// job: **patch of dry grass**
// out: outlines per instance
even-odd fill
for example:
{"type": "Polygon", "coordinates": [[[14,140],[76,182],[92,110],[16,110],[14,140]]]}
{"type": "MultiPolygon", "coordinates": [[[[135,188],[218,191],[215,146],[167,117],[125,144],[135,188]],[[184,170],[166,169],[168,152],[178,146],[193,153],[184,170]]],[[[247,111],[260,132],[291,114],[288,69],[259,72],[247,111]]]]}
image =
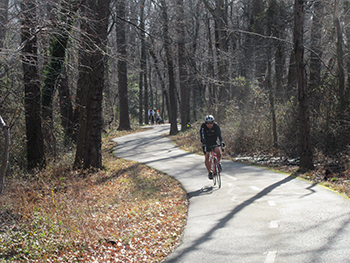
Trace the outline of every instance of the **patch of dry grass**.
{"type": "Polygon", "coordinates": [[[104,261],[123,262],[160,262],[171,252],[178,243],[186,222],[188,203],[186,194],[179,183],[172,178],[135,162],[127,161],[113,157],[111,153],[114,143],[109,139],[126,134],[124,132],[114,132],[103,140],[103,157],[105,169],[95,172],[83,171],[72,171],[70,163],[54,164],[49,168],[31,175],[16,177],[7,182],[5,192],[0,198],[0,262],[100,262],[104,261]]]}

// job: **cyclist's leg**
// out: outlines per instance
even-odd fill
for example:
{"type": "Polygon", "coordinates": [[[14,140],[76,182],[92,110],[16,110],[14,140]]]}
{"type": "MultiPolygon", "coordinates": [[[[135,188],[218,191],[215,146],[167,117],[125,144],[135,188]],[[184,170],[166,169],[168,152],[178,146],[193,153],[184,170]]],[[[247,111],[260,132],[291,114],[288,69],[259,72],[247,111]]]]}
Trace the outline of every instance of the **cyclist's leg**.
{"type": "Polygon", "coordinates": [[[220,163],[221,159],[221,147],[215,147],[215,151],[217,156],[218,163],[220,163]]]}
{"type": "Polygon", "coordinates": [[[209,160],[210,156],[210,152],[208,150],[205,154],[205,165],[208,172],[208,173],[211,172],[211,166],[209,160]]]}

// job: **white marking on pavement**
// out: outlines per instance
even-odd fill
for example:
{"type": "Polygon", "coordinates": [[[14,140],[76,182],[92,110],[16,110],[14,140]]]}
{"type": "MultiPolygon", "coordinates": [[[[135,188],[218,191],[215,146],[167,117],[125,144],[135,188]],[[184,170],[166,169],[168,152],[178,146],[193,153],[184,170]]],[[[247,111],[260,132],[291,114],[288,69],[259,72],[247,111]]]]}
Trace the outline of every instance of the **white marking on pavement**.
{"type": "Polygon", "coordinates": [[[269,251],[267,254],[267,256],[265,262],[266,263],[274,263],[276,258],[277,252],[278,251],[269,251]]]}
{"type": "Polygon", "coordinates": [[[254,186],[250,186],[251,189],[255,191],[260,191],[260,188],[254,186]]]}
{"type": "Polygon", "coordinates": [[[239,179],[236,177],[225,174],[225,177],[227,177],[235,181],[239,179]]]}
{"type": "Polygon", "coordinates": [[[269,206],[276,206],[276,203],[273,201],[268,201],[269,206]]]}
{"type": "Polygon", "coordinates": [[[274,220],[270,222],[269,227],[270,228],[278,228],[279,226],[279,220],[274,220]]]}

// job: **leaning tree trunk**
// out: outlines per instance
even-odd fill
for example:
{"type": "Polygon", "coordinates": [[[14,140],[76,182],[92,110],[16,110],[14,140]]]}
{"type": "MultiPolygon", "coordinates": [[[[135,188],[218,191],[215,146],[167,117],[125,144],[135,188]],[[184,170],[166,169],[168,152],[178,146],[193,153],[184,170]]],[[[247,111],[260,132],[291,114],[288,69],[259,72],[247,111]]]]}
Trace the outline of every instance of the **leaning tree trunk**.
{"type": "Polygon", "coordinates": [[[304,0],[295,0],[295,17],[294,40],[294,47],[296,67],[297,77],[298,94],[299,108],[299,122],[300,144],[300,168],[304,170],[308,170],[313,169],[313,157],[310,142],[310,126],[309,115],[308,92],[308,88],[306,78],[304,58],[303,33],[304,27],[304,0]]]}
{"type": "Polygon", "coordinates": [[[87,0],[85,10],[86,20],[82,22],[82,28],[85,35],[82,36],[83,40],[82,44],[85,49],[81,58],[81,71],[79,77],[78,84],[81,85],[80,90],[86,95],[80,97],[82,105],[80,109],[78,139],[74,168],[82,167],[86,169],[91,168],[102,168],[102,156],[101,149],[102,141],[101,137],[102,125],[102,104],[104,81],[104,51],[106,46],[108,25],[109,7],[110,0],[99,1],[91,0],[87,0]]]}
{"type": "Polygon", "coordinates": [[[35,1],[29,0],[21,2],[22,16],[23,14],[21,32],[22,42],[26,43],[22,50],[23,77],[25,93],[25,115],[26,129],[28,170],[38,167],[42,167],[45,163],[44,147],[42,130],[40,96],[40,85],[39,76],[37,68],[37,59],[38,55],[37,46],[37,38],[30,33],[35,30],[36,12],[36,5],[35,1]]]}

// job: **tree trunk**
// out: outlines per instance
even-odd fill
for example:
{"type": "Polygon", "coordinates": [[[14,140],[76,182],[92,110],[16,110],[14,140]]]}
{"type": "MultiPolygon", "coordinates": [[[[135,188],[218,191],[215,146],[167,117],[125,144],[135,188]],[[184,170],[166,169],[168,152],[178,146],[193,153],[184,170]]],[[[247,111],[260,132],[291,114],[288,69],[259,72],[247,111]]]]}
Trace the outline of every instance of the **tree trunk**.
{"type": "Polygon", "coordinates": [[[297,74],[298,98],[299,102],[299,118],[300,152],[300,169],[304,170],[308,170],[313,169],[313,156],[310,143],[310,125],[309,116],[308,93],[308,88],[306,78],[305,66],[304,59],[304,45],[303,41],[304,23],[304,0],[295,0],[295,17],[294,40],[294,46],[295,58],[297,74]]]}
{"type": "MultiPolygon", "coordinates": [[[[64,63],[69,36],[69,27],[72,23],[70,16],[69,11],[70,9],[72,13],[77,11],[77,5],[70,6],[66,3],[62,5],[60,21],[62,24],[66,23],[65,28],[61,25],[58,30],[54,34],[54,38],[51,45],[50,50],[50,54],[51,60],[47,67],[47,72],[42,91],[41,103],[42,105],[42,118],[44,122],[43,124],[44,139],[46,143],[46,150],[53,152],[56,156],[56,145],[53,134],[54,125],[53,120],[53,103],[57,88],[62,74],[64,70],[64,63]]],[[[66,97],[65,100],[71,99],[70,97],[66,97]]],[[[62,116],[62,118],[66,118],[69,116],[62,116]]]]}
{"type": "MultiPolygon", "coordinates": [[[[272,66],[271,64],[273,51],[275,48],[274,44],[270,39],[267,43],[267,50],[266,54],[267,60],[267,77],[266,75],[267,88],[269,95],[270,108],[272,125],[273,147],[278,148],[277,125],[276,120],[275,97],[275,92],[276,88],[273,86],[272,77],[272,66]]],[[[267,35],[275,35],[278,33],[274,29],[274,14],[276,14],[276,6],[277,4],[275,0],[270,0],[269,4],[269,8],[267,14],[268,23],[267,28],[267,35]]],[[[265,68],[262,65],[261,68],[265,68]]],[[[276,71],[276,76],[278,73],[276,71]]]]}
{"type": "Polygon", "coordinates": [[[335,0],[334,9],[334,24],[336,29],[337,39],[336,48],[337,46],[337,58],[338,64],[339,86],[339,118],[342,122],[344,118],[344,114],[346,106],[345,85],[344,65],[343,58],[343,34],[340,21],[339,14],[339,0],[335,0]]]}
{"type": "MultiPolygon", "coordinates": [[[[160,81],[161,86],[162,90],[162,96],[164,97],[163,102],[163,106],[165,101],[166,106],[169,116],[170,109],[169,96],[165,86],[164,80],[161,74],[158,64],[158,60],[153,50],[149,48],[149,52],[154,62],[154,66],[157,74],[160,81]]],[[[162,117],[164,120],[164,108],[162,105],[162,117]]]]}
{"type": "Polygon", "coordinates": [[[30,0],[26,0],[21,3],[22,15],[23,15],[22,22],[21,37],[23,42],[27,41],[22,51],[23,78],[25,91],[25,113],[27,148],[27,153],[28,169],[31,170],[38,167],[43,167],[45,163],[44,148],[42,129],[40,99],[40,84],[37,66],[37,59],[38,55],[37,46],[37,38],[31,34],[35,31],[36,15],[36,1],[30,0]]]}
{"type": "Polygon", "coordinates": [[[322,17],[323,1],[314,1],[314,13],[312,21],[311,32],[311,37],[310,41],[313,52],[310,53],[310,68],[309,85],[310,97],[312,101],[310,101],[311,107],[318,113],[322,98],[320,93],[321,77],[321,70],[322,66],[321,62],[322,52],[322,36],[323,32],[322,21],[322,17]]]}
{"type": "Polygon", "coordinates": [[[170,131],[170,135],[174,135],[178,133],[177,122],[177,111],[176,90],[174,72],[173,60],[172,59],[170,43],[169,39],[168,16],[167,6],[165,0],[161,0],[161,4],[163,20],[163,30],[164,46],[166,57],[168,73],[169,81],[169,95],[170,103],[169,120],[171,124],[170,131]]]}
{"type": "Polygon", "coordinates": [[[76,134],[74,131],[73,109],[69,85],[68,80],[67,72],[63,68],[63,75],[62,75],[59,87],[59,99],[61,118],[61,124],[64,129],[65,134],[64,139],[65,145],[68,145],[71,141],[76,142],[76,134]]]}
{"type": "MultiPolygon", "coordinates": [[[[119,121],[119,125],[118,130],[131,130],[130,124],[129,113],[128,90],[127,71],[127,64],[126,35],[126,31],[125,22],[117,18],[117,35],[118,57],[118,76],[119,98],[120,112],[119,121]]],[[[119,0],[117,8],[117,16],[125,20],[125,0],[119,0]]]]}
{"type": "Polygon", "coordinates": [[[178,59],[179,75],[180,85],[181,99],[180,103],[181,107],[180,106],[181,118],[181,130],[184,131],[188,129],[187,125],[189,122],[189,95],[190,91],[189,87],[186,67],[185,48],[185,20],[184,13],[183,0],[177,0],[177,4],[178,12],[177,17],[178,51],[178,59]]]}
{"type": "Polygon", "coordinates": [[[212,15],[214,20],[215,36],[215,46],[217,58],[218,86],[219,91],[218,100],[218,110],[215,118],[219,120],[225,116],[225,103],[223,103],[229,99],[229,87],[228,83],[227,58],[228,47],[227,26],[227,2],[223,0],[217,0],[215,8],[211,7],[207,0],[203,0],[203,2],[212,15]]]}
{"type": "Polygon", "coordinates": [[[84,10],[86,20],[83,21],[81,27],[85,33],[82,37],[84,49],[81,58],[81,68],[79,74],[78,84],[85,95],[81,97],[81,106],[79,120],[79,128],[76,154],[74,168],[83,167],[84,169],[91,168],[102,168],[101,140],[102,120],[102,104],[104,81],[104,51],[106,47],[108,25],[109,7],[110,0],[97,1],[93,0],[86,0],[84,10]]]}
{"type": "Polygon", "coordinates": [[[146,70],[147,72],[146,56],[146,52],[145,33],[144,14],[145,4],[145,0],[140,1],[140,25],[141,33],[140,31],[141,45],[140,67],[141,68],[140,73],[140,91],[141,97],[140,104],[142,100],[143,101],[143,105],[144,111],[142,109],[142,104],[140,108],[141,116],[141,120],[142,118],[142,113],[144,113],[143,118],[144,123],[148,124],[149,120],[148,119],[148,113],[149,105],[148,94],[147,79],[146,70]],[[143,91],[143,95],[142,93],[141,91],[143,91]]]}
{"type": "Polygon", "coordinates": [[[0,52],[3,48],[4,43],[5,39],[6,31],[6,26],[8,19],[8,8],[9,0],[0,0],[0,52]]]}
{"type": "Polygon", "coordinates": [[[5,140],[3,146],[4,144],[4,150],[2,156],[2,160],[0,174],[0,195],[2,194],[4,182],[5,177],[8,163],[9,153],[10,139],[10,135],[9,128],[3,120],[1,116],[0,117],[0,127],[3,131],[5,140]]]}

